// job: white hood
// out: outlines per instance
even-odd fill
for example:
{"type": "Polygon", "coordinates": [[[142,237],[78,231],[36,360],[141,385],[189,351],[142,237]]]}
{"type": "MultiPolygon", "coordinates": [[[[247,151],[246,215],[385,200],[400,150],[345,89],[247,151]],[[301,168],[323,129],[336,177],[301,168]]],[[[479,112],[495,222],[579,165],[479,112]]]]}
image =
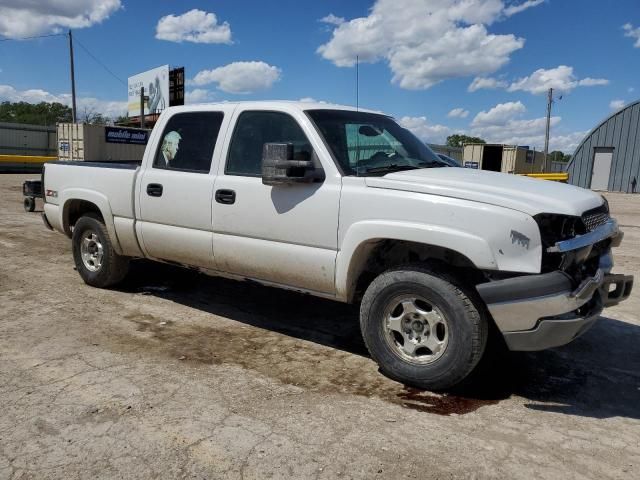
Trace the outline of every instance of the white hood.
{"type": "Polygon", "coordinates": [[[462,168],[429,168],[392,173],[379,177],[366,177],[366,184],[370,187],[409,191],[450,197],[485,203],[517,210],[533,216],[540,213],[552,213],[579,216],[585,211],[602,205],[601,196],[589,190],[570,185],[509,174],[462,168]]]}

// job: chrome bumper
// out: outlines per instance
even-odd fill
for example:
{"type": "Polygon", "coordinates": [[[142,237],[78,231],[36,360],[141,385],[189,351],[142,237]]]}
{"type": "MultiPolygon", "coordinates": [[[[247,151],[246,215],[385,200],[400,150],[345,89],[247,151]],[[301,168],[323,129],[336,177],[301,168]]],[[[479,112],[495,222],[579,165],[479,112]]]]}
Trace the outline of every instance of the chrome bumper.
{"type": "Polygon", "coordinates": [[[579,249],[593,245],[608,238],[612,239],[612,247],[618,246],[622,240],[623,234],[619,229],[615,219],[610,218],[607,222],[594,230],[585,234],[566,240],[558,242],[546,250],[549,252],[559,252],[561,253],[579,249]]]}
{"type": "Polygon", "coordinates": [[[599,268],[595,275],[585,279],[576,287],[569,276],[559,271],[541,275],[523,276],[478,285],[477,289],[487,306],[489,311],[511,350],[540,350],[566,344],[588,329],[596,320],[604,307],[612,306],[629,298],[633,285],[633,276],[610,274],[599,268]]]}

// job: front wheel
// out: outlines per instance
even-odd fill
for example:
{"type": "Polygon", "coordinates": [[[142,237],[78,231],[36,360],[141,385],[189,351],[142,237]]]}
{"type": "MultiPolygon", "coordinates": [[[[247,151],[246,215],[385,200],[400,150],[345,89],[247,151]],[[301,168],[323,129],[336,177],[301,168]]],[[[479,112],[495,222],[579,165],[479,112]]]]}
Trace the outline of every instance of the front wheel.
{"type": "Polygon", "coordinates": [[[32,212],[35,210],[36,204],[35,199],[32,197],[25,197],[23,202],[24,210],[27,212],[32,212]]]}
{"type": "Polygon", "coordinates": [[[369,286],[363,298],[360,311],[360,320],[363,338],[372,357],[387,376],[409,385],[424,389],[437,390],[451,388],[467,377],[478,363],[484,352],[488,331],[488,323],[480,307],[475,305],[478,301],[454,278],[442,273],[437,273],[420,266],[408,266],[381,274],[369,286]]]}
{"type": "Polygon", "coordinates": [[[100,217],[92,213],[88,213],[80,218],[75,224],[72,237],[73,257],[77,269],[84,282],[94,287],[105,288],[119,283],[127,274],[129,266],[129,258],[118,255],[114,250],[105,226],[100,217]]]}

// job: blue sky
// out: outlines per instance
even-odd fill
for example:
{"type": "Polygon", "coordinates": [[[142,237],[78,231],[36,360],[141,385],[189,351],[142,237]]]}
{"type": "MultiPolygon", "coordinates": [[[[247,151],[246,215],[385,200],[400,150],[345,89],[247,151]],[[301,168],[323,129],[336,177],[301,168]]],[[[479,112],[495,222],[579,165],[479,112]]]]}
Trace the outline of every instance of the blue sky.
{"type": "MultiPolygon", "coordinates": [[[[191,101],[312,98],[333,103],[355,104],[355,55],[360,57],[360,105],[390,113],[426,141],[442,142],[448,134],[461,132],[480,135],[490,141],[525,144],[542,148],[547,86],[555,86],[562,98],[554,102],[551,146],[570,152],[586,133],[613,110],[640,97],[640,1],[618,0],[606,4],[596,0],[403,0],[230,1],[46,0],[35,2],[0,0],[0,38],[16,38],[53,33],[72,28],[76,39],[76,79],[81,108],[96,109],[112,115],[125,110],[127,87],[89,57],[82,45],[121,79],[160,65],[184,66],[190,83],[187,89],[191,101]]],[[[68,102],[69,80],[66,37],[50,37],[36,40],[0,42],[0,99],[33,101],[54,100],[68,102]]]]}

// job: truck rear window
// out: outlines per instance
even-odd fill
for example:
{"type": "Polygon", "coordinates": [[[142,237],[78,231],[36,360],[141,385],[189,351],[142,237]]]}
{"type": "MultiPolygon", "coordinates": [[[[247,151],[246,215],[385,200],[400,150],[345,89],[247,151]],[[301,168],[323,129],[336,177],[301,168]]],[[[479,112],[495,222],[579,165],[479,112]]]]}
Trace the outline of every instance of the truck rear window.
{"type": "Polygon", "coordinates": [[[187,112],[175,114],[171,117],[165,126],[157,152],[152,167],[157,168],[204,173],[208,173],[211,166],[214,149],[224,114],[221,112],[187,112]]]}

